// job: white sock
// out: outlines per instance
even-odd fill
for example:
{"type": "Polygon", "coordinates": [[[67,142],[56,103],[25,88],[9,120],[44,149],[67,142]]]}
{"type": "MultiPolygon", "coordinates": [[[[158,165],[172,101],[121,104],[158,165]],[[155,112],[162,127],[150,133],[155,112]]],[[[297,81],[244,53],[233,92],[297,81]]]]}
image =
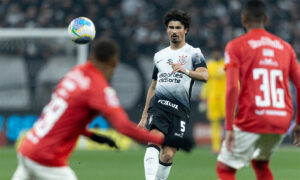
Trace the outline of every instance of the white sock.
{"type": "Polygon", "coordinates": [[[156,145],[155,147],[151,146],[147,148],[146,151],[144,158],[144,164],[145,174],[146,180],[155,180],[155,178],[159,162],[159,158],[158,157],[159,153],[159,149],[156,145]]]}
{"type": "Polygon", "coordinates": [[[172,165],[172,163],[164,163],[160,161],[159,162],[159,163],[156,175],[156,180],[166,180],[168,178],[172,165]]]}

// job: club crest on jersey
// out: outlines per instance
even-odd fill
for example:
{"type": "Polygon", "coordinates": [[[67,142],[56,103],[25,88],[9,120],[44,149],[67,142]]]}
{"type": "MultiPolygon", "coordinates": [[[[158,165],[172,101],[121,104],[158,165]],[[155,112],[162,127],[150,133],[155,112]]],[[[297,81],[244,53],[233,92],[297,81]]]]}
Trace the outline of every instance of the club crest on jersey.
{"type": "Polygon", "coordinates": [[[183,65],[187,63],[187,56],[183,55],[181,56],[179,56],[178,63],[181,65],[183,65]]]}

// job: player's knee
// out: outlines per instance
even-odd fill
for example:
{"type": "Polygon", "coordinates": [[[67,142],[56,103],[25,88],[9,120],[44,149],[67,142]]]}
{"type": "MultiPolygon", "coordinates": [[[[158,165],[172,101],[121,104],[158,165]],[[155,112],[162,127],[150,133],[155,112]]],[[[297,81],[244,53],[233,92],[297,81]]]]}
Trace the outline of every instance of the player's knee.
{"type": "Polygon", "coordinates": [[[251,163],[253,168],[258,169],[268,169],[269,167],[269,161],[267,160],[252,160],[251,163]]]}
{"type": "Polygon", "coordinates": [[[171,163],[173,160],[175,153],[176,152],[170,149],[165,149],[161,152],[160,159],[161,161],[165,163],[171,163]]]}

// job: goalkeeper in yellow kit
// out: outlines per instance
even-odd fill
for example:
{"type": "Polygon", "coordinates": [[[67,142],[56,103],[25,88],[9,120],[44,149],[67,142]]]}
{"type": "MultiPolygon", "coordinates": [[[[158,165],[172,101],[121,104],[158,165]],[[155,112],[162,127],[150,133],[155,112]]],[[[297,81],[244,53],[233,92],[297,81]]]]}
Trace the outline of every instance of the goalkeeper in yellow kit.
{"type": "Polygon", "coordinates": [[[220,149],[221,141],[222,125],[222,120],[224,120],[225,114],[225,90],[226,80],[224,68],[224,60],[222,54],[221,48],[214,48],[211,55],[212,59],[207,62],[208,71],[210,79],[207,83],[203,85],[202,90],[200,96],[202,103],[202,107],[204,102],[206,102],[207,113],[207,117],[210,122],[211,129],[212,149],[212,153],[218,153],[220,149]]]}

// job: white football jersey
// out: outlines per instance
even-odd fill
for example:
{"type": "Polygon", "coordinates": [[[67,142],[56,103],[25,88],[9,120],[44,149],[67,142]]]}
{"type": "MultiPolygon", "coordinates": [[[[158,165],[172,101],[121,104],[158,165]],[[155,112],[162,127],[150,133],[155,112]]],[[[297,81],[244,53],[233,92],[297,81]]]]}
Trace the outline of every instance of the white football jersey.
{"type": "MultiPolygon", "coordinates": [[[[163,49],[155,54],[154,59],[154,64],[153,79],[157,80],[156,90],[155,94],[156,98],[166,100],[176,104],[183,105],[185,109],[190,110],[190,96],[191,92],[194,82],[194,80],[188,76],[180,72],[172,73],[173,69],[172,68],[171,63],[177,63],[181,65],[184,69],[193,70],[197,69],[199,67],[206,67],[205,59],[200,49],[192,46],[186,43],[183,47],[177,50],[173,50],[169,47],[163,49]]],[[[166,104],[171,104],[164,101],[166,106],[166,104]]]]}

